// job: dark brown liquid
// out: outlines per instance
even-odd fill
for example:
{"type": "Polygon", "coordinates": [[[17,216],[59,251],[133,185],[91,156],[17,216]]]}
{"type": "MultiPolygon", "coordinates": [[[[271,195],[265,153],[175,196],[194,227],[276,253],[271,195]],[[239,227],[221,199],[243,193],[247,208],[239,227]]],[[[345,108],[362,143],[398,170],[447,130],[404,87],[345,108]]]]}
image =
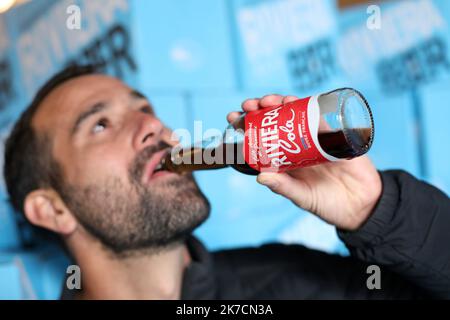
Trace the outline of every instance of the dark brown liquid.
{"type": "Polygon", "coordinates": [[[322,132],[318,134],[318,139],[321,147],[326,153],[340,159],[350,159],[361,155],[367,152],[370,147],[372,130],[369,128],[356,128],[352,129],[346,130],[345,135],[343,131],[338,131],[322,132]]]}
{"type": "MultiPolygon", "coordinates": [[[[204,149],[197,147],[191,147],[180,150],[176,157],[176,161],[169,153],[163,162],[163,169],[180,173],[198,170],[205,170],[218,169],[230,166],[243,173],[250,175],[256,175],[260,172],[250,167],[244,160],[243,149],[243,143],[237,143],[235,144],[224,144],[214,149],[204,149]]],[[[337,158],[344,159],[350,159],[361,155],[367,152],[370,147],[372,130],[369,128],[356,128],[348,130],[344,133],[343,131],[337,131],[323,132],[319,133],[318,138],[320,145],[325,152],[337,158]]]]}

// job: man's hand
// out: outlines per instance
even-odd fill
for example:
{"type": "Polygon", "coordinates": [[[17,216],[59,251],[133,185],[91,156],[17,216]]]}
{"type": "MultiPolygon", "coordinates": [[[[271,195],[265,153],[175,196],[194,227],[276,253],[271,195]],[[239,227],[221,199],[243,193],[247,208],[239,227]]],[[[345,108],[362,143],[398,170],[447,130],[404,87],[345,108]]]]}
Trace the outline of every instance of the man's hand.
{"type": "MultiPolygon", "coordinates": [[[[262,173],[258,175],[257,182],[267,186],[273,191],[291,200],[298,206],[315,214],[325,221],[343,230],[356,230],[368,219],[381,195],[382,185],[380,176],[368,157],[363,156],[350,160],[346,160],[328,163],[316,166],[296,169],[285,173],[262,173]]],[[[267,95],[260,99],[248,99],[242,103],[242,109],[246,112],[252,111],[293,101],[299,99],[294,96],[267,95]]],[[[240,113],[232,112],[227,117],[229,122],[233,121],[240,113]]]]}

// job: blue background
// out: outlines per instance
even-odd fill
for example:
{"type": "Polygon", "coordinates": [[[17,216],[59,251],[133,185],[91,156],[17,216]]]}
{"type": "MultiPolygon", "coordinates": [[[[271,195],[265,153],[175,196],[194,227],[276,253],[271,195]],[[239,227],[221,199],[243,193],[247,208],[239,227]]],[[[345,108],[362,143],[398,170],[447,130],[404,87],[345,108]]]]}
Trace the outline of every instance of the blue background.
{"type": "MultiPolygon", "coordinates": [[[[272,93],[291,94],[305,96],[344,86],[352,86],[363,92],[373,110],[376,127],[375,143],[369,154],[379,169],[401,168],[440,187],[448,193],[450,189],[449,143],[450,67],[449,41],[450,3],[444,0],[396,1],[381,4],[381,30],[372,30],[367,27],[367,4],[340,11],[335,1],[319,0],[185,0],[146,1],[104,0],[55,1],[37,0],[18,7],[0,16],[0,64],[5,61],[9,68],[0,70],[0,142],[7,135],[13,122],[31,99],[36,89],[50,76],[70,60],[89,61],[82,53],[100,40],[99,56],[106,60],[107,72],[118,76],[116,67],[119,63],[123,79],[148,95],[160,118],[173,129],[186,128],[193,133],[194,121],[201,120],[204,131],[210,128],[222,130],[226,127],[225,115],[232,110],[237,110],[244,99],[272,93]],[[105,37],[115,25],[121,25],[131,40],[128,50],[136,67],[124,60],[112,61],[105,37]],[[67,8],[72,3],[81,8],[81,30],[66,29],[67,8]],[[424,47],[431,38],[442,44],[443,62],[430,59],[424,47]],[[380,66],[387,63],[402,72],[392,75],[390,86],[380,78],[380,66]],[[427,12],[427,19],[414,19],[421,12],[427,12]]],[[[271,241],[296,243],[333,253],[348,254],[332,227],[257,184],[254,177],[242,175],[230,169],[213,172],[198,172],[196,178],[212,204],[211,218],[195,232],[210,249],[255,245],[271,241]]],[[[15,213],[8,205],[3,183],[0,178],[0,299],[53,299],[58,298],[68,261],[64,254],[49,244],[41,244],[33,249],[25,249],[15,213]]]]}

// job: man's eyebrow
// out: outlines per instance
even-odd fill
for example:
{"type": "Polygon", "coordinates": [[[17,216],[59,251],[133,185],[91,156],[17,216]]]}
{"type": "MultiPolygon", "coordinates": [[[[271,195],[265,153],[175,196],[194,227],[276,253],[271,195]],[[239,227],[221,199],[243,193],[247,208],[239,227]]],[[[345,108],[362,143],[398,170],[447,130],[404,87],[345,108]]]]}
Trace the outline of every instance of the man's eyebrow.
{"type": "Polygon", "coordinates": [[[93,115],[94,115],[105,109],[108,105],[106,103],[102,102],[98,102],[85,111],[80,114],[74,124],[71,131],[71,135],[73,135],[76,133],[83,122],[93,115]]]}
{"type": "Polygon", "coordinates": [[[136,90],[132,90],[130,93],[130,95],[132,99],[141,100],[145,100],[147,101],[147,105],[151,110],[151,112],[155,112],[154,111],[152,104],[149,101],[147,97],[142,93],[136,90]]]}
{"type": "Polygon", "coordinates": [[[140,92],[136,90],[132,90],[130,93],[130,95],[132,98],[141,99],[147,99],[147,97],[143,94],[140,92]]]}

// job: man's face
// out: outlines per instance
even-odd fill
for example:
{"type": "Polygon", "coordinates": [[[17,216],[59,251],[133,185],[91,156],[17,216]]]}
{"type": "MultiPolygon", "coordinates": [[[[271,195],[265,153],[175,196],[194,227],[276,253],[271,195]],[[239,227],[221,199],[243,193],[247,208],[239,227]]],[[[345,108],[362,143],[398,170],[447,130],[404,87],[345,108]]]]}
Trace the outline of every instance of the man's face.
{"type": "Polygon", "coordinates": [[[52,156],[61,167],[63,176],[57,189],[68,208],[86,230],[114,252],[119,253],[148,248],[161,248],[185,236],[206,219],[209,213],[209,203],[198,188],[191,175],[181,176],[173,173],[163,172],[153,175],[153,171],[163,154],[162,150],[174,143],[171,139],[171,132],[159,121],[146,98],[134,91],[117,79],[101,75],[87,75],[70,80],[56,88],[45,98],[33,120],[33,126],[39,134],[48,134],[52,143],[52,156]]]}

